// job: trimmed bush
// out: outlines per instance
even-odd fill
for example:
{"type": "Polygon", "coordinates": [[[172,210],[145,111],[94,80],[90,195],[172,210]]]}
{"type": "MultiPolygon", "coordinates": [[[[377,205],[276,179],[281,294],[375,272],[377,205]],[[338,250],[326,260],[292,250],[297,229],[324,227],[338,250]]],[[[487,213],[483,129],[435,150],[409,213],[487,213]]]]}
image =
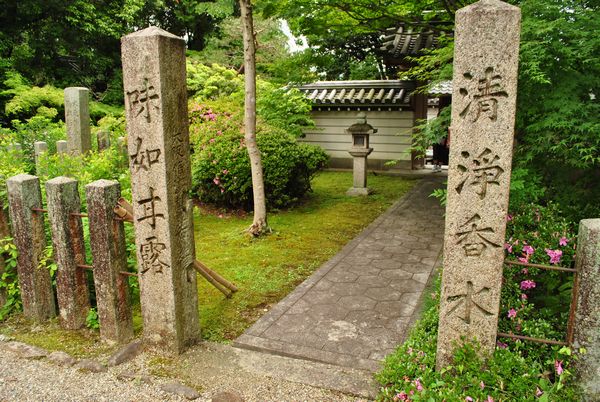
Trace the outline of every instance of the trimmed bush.
{"type": "MultiPolygon", "coordinates": [[[[192,104],[190,112],[190,134],[194,153],[192,161],[193,190],[201,201],[231,208],[252,209],[252,188],[250,164],[244,139],[242,109],[234,103],[214,102],[209,105],[192,104]],[[234,112],[224,112],[227,108],[234,112]]],[[[259,121],[257,128],[257,142],[261,151],[264,175],[265,190],[268,208],[279,208],[291,205],[311,190],[310,181],[314,174],[326,164],[328,157],[321,148],[297,142],[294,136],[259,121]]]]}

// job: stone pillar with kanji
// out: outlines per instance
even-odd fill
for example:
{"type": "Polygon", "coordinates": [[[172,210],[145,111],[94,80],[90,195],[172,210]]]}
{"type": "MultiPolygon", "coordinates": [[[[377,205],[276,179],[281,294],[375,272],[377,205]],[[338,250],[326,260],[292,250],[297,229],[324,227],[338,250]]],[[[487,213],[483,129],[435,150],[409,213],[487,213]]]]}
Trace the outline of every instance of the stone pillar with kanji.
{"type": "Polygon", "coordinates": [[[456,14],[455,47],[453,71],[452,139],[447,187],[448,192],[446,213],[444,254],[437,351],[438,370],[451,362],[454,348],[465,339],[478,341],[483,355],[490,354],[495,349],[504,257],[503,249],[508,205],[516,106],[520,21],[520,9],[498,0],[482,0],[459,10],[456,14]]]}
{"type": "Polygon", "coordinates": [[[196,275],[193,265],[195,257],[191,200],[188,195],[191,188],[190,150],[188,127],[185,60],[185,45],[184,40],[154,26],[122,37],[122,55],[128,140],[129,162],[131,173],[134,220],[145,341],[161,350],[180,353],[200,338],[196,275]]]}

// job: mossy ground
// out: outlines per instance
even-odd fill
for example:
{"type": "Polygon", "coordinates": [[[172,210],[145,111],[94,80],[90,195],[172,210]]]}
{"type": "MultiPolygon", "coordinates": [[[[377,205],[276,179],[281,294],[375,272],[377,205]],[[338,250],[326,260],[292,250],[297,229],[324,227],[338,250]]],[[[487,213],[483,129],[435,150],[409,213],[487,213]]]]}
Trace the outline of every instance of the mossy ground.
{"type": "MultiPolygon", "coordinates": [[[[203,339],[226,342],[237,337],[273,305],[283,298],[322,264],[338,252],[342,247],[413,186],[414,181],[397,177],[369,175],[369,185],[375,192],[368,197],[346,197],[345,192],[352,184],[352,174],[347,172],[323,172],[314,179],[312,192],[297,206],[286,210],[271,211],[268,217],[273,233],[255,240],[243,234],[252,221],[252,216],[222,212],[201,208],[195,216],[196,248],[197,258],[211,268],[238,286],[239,291],[227,299],[200,276],[198,280],[199,306],[203,339]]],[[[112,348],[99,342],[99,332],[90,330],[72,331],[61,330],[56,322],[43,325],[33,325],[17,315],[1,324],[0,331],[21,341],[51,350],[63,350],[76,356],[95,355],[109,352],[112,348]]],[[[134,326],[139,333],[142,325],[138,304],[134,318],[134,326]]]]}

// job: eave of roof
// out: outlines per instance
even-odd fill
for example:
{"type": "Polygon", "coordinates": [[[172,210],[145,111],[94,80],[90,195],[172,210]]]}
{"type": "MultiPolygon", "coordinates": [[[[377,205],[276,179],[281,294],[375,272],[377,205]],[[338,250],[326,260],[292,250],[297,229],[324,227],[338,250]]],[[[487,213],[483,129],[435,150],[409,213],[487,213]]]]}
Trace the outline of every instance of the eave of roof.
{"type": "Polygon", "coordinates": [[[411,81],[393,80],[370,80],[368,81],[323,81],[301,86],[299,90],[305,94],[315,105],[356,106],[410,106],[410,95],[415,87],[415,83],[411,81]]]}

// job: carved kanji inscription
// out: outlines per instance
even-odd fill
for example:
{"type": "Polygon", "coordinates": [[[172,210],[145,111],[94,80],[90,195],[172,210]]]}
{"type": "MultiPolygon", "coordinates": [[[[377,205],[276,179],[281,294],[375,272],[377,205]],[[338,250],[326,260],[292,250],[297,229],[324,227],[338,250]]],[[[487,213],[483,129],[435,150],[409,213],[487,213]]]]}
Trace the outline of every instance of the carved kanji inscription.
{"type": "Polygon", "coordinates": [[[465,252],[465,256],[481,256],[485,249],[491,247],[497,248],[501,246],[494,240],[495,232],[494,228],[481,226],[481,219],[480,215],[476,214],[462,225],[459,232],[456,233],[457,240],[456,244],[461,245],[465,252]]]}
{"type": "Polygon", "coordinates": [[[466,186],[474,187],[481,200],[485,198],[490,184],[499,185],[499,178],[504,173],[504,169],[498,165],[500,157],[488,148],[484,148],[486,149],[476,157],[472,157],[470,153],[466,151],[461,152],[462,163],[458,163],[457,167],[462,175],[462,179],[458,186],[454,188],[460,195],[466,186]]]}
{"type": "Polygon", "coordinates": [[[471,281],[467,281],[466,286],[466,291],[463,293],[447,297],[447,302],[452,306],[445,315],[449,316],[458,311],[460,307],[464,307],[462,314],[457,316],[465,323],[470,325],[471,321],[471,317],[475,312],[487,317],[494,314],[487,308],[483,306],[481,302],[477,302],[474,298],[483,295],[485,295],[490,292],[490,287],[483,287],[475,292],[473,283],[471,281]]]}
{"type": "Polygon", "coordinates": [[[498,113],[498,98],[508,97],[508,93],[504,89],[502,83],[503,78],[500,74],[494,73],[494,67],[487,67],[482,75],[475,76],[470,72],[463,73],[463,77],[472,85],[466,85],[459,88],[459,93],[469,101],[465,107],[460,113],[461,117],[465,118],[470,115],[470,121],[475,122],[483,115],[487,116],[491,121],[496,121],[498,113]]]}

